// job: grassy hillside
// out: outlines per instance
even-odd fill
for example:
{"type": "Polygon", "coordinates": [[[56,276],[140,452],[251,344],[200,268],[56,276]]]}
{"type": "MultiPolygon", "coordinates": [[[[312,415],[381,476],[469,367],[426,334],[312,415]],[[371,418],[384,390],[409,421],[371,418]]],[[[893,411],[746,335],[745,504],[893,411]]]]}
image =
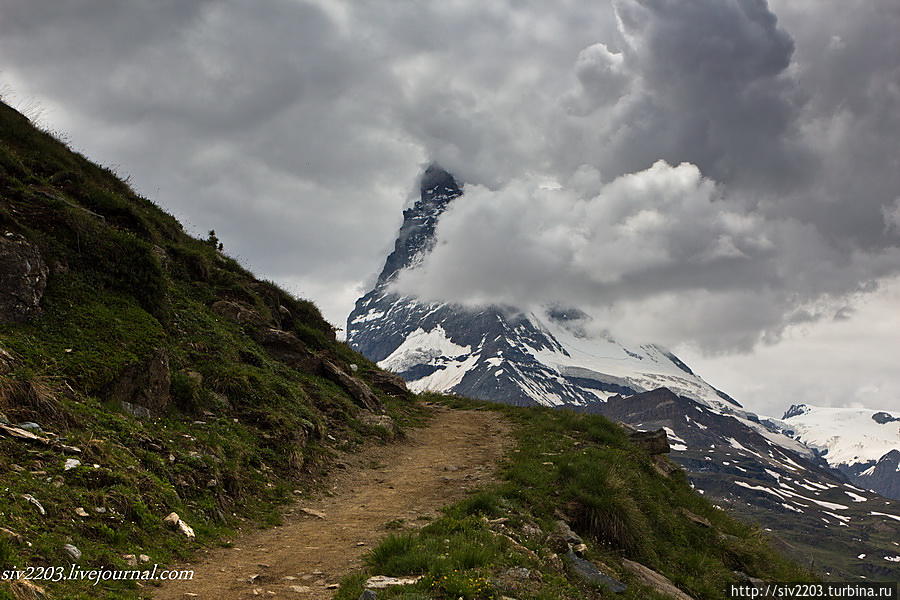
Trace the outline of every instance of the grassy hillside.
{"type": "MultiPolygon", "coordinates": [[[[215,242],[192,239],[174,218],[137,194],[105,168],[98,167],[31,125],[22,115],[0,103],[0,235],[13,244],[38,251],[48,274],[39,312],[27,318],[0,321],[0,426],[36,422],[35,439],[23,438],[20,427],[0,431],[0,567],[69,565],[65,543],[79,548],[82,567],[127,566],[131,555],[148,555],[152,565],[184,558],[197,548],[224,539],[243,521],[269,523],[278,518],[273,508],[291,497],[300,480],[311,484],[333,450],[352,448],[366,439],[391,433],[360,406],[359,392],[368,385],[375,397],[399,423],[415,417],[415,406],[372,377],[378,369],[340,342],[314,305],[255,278],[216,248],[215,242]],[[195,541],[163,524],[163,518],[174,511],[197,532],[195,541]],[[325,377],[324,361],[341,372],[325,377]]],[[[66,585],[47,585],[50,591],[66,588],[66,598],[133,598],[135,584],[66,585]]],[[[16,591],[0,583],[0,599],[16,591]]]]}
{"type": "Polygon", "coordinates": [[[377,598],[432,599],[476,599],[508,597],[524,599],[623,598],[642,600],[672,598],[649,586],[625,566],[627,561],[637,562],[667,577],[671,582],[697,600],[723,599],[728,585],[753,578],[769,581],[811,581],[813,576],[774,552],[762,530],[737,521],[693,491],[684,472],[662,457],[653,457],[630,441],[625,429],[602,417],[545,408],[519,408],[427,394],[426,398],[453,406],[500,411],[513,423],[517,445],[502,468],[502,483],[444,510],[444,516],[420,528],[402,526],[368,554],[367,570],[345,581],[338,599],[356,600],[371,575],[402,576],[425,575],[417,584],[380,591],[377,598]],[[586,541],[585,556],[605,574],[629,585],[626,592],[618,594],[584,583],[561,557],[565,551],[553,533],[561,519],[586,541]]]}

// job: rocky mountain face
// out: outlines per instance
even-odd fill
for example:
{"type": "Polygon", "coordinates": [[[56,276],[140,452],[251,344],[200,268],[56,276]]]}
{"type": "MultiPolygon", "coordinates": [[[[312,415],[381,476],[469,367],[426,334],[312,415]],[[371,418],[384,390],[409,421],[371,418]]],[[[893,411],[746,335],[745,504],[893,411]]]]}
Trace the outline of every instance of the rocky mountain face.
{"type": "Polygon", "coordinates": [[[814,566],[836,576],[868,577],[883,572],[899,577],[900,549],[894,542],[900,529],[900,509],[883,498],[852,485],[845,475],[835,470],[816,451],[791,436],[782,422],[753,414],[724,393],[709,385],[671,352],[655,344],[630,345],[606,335],[589,335],[588,316],[576,308],[491,306],[474,308],[442,303],[428,303],[397,293],[391,285],[400,270],[418,268],[435,243],[435,232],[440,216],[463,191],[451,174],[432,165],[423,176],[419,201],[406,211],[398,239],[373,290],[358,300],[347,322],[347,338],[350,345],[383,368],[399,373],[412,389],[438,391],[516,405],[538,404],[600,414],[641,429],[666,428],[673,459],[685,468],[696,488],[717,503],[760,523],[780,539],[791,554],[809,556],[814,566]]]}
{"type": "Polygon", "coordinates": [[[887,412],[864,408],[841,408],[819,407],[802,404],[791,406],[785,413],[779,425],[785,433],[801,441],[818,452],[832,467],[841,471],[856,485],[900,501],[900,416],[887,412]]]}

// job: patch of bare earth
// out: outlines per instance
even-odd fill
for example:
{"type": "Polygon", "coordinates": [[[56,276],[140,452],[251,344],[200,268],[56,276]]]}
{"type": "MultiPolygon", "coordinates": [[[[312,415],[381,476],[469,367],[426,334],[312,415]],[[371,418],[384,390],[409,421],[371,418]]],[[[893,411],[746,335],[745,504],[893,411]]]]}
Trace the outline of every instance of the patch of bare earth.
{"type": "Polygon", "coordinates": [[[278,527],[251,532],[235,540],[233,548],[210,550],[199,563],[183,566],[195,570],[193,581],[170,582],[155,590],[153,597],[162,600],[193,598],[223,600],[269,597],[318,600],[332,598],[339,579],[362,566],[362,555],[388,533],[385,525],[393,521],[423,524],[443,506],[463,498],[470,491],[492,481],[498,462],[511,444],[509,428],[500,415],[492,411],[464,411],[439,408],[427,427],[409,431],[407,439],[394,444],[374,447],[345,459],[346,469],[337,471],[329,481],[330,492],[312,500],[299,502],[285,511],[284,524],[278,527]]]}

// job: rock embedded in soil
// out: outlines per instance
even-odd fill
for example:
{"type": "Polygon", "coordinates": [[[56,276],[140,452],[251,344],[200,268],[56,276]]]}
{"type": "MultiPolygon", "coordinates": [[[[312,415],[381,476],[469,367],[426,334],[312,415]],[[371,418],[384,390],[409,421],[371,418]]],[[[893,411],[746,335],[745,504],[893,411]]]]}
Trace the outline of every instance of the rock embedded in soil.
{"type": "Polygon", "coordinates": [[[49,270],[37,247],[21,236],[7,231],[0,239],[0,322],[17,322],[25,320],[40,312],[40,303],[46,288],[49,270]]]}

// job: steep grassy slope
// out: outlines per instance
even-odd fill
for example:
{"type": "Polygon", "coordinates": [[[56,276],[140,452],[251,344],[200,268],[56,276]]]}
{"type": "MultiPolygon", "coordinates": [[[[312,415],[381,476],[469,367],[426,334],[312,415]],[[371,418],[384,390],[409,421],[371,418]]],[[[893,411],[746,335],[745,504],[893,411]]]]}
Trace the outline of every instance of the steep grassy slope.
{"type": "MultiPolygon", "coordinates": [[[[339,342],[314,305],[255,278],[210,243],[189,237],[175,219],[138,195],[106,169],[98,167],[31,125],[22,115],[0,103],[0,241],[38,254],[47,283],[38,309],[20,318],[10,314],[0,325],[0,533],[0,567],[69,565],[72,561],[63,545],[78,547],[82,567],[127,566],[131,555],[149,555],[150,563],[166,564],[227,535],[242,521],[270,522],[278,517],[272,508],[289,498],[300,480],[312,481],[333,449],[353,448],[367,437],[389,435],[390,422],[360,407],[383,404],[397,422],[415,418],[416,409],[378,373],[374,365],[339,342]],[[196,531],[196,541],[166,526],[162,519],[173,510],[196,531]],[[33,422],[28,434],[13,426],[33,422]]],[[[48,584],[69,598],[134,597],[135,583],[78,584],[48,584]]],[[[0,582],[0,599],[10,594],[0,582]]]]}
{"type": "Polygon", "coordinates": [[[457,406],[502,412],[515,426],[517,444],[503,468],[503,483],[444,510],[444,516],[420,529],[411,528],[394,533],[368,555],[368,570],[345,581],[339,599],[353,600],[359,596],[368,575],[426,576],[416,584],[379,592],[379,598],[466,599],[513,597],[520,599],[627,598],[639,599],[672,598],[642,581],[629,561],[638,563],[661,574],[694,599],[724,599],[729,584],[756,578],[768,581],[810,581],[815,577],[775,553],[761,529],[738,522],[692,490],[684,472],[667,460],[649,455],[646,450],[633,444],[623,428],[602,417],[546,408],[520,408],[427,394],[428,399],[457,406]],[[629,585],[625,593],[618,594],[587,584],[574,574],[554,531],[562,519],[587,541],[586,558],[601,567],[601,571],[629,585]]]}

